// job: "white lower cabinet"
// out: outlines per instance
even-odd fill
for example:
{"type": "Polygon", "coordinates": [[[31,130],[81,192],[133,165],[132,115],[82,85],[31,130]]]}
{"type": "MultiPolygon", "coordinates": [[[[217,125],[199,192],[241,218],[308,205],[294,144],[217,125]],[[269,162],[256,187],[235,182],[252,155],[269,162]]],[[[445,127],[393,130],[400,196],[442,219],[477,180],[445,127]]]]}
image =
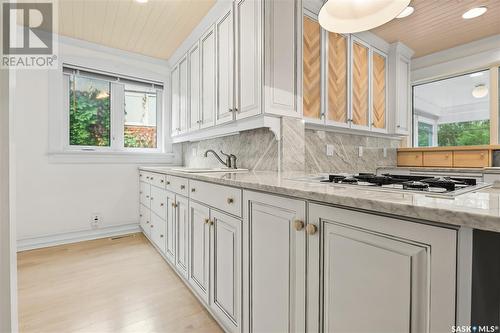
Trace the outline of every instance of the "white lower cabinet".
{"type": "Polygon", "coordinates": [[[235,188],[179,178],[184,188],[173,187],[175,193],[141,185],[141,191],[149,190],[154,202],[158,196],[166,208],[156,203],[142,201],[147,198],[141,196],[140,223],[144,232],[203,302],[227,332],[357,332],[431,333],[448,332],[455,323],[457,233],[455,229],[440,227],[312,203],[302,200],[244,190],[242,196],[235,188]],[[228,196],[233,199],[230,205],[216,198],[228,196]],[[186,189],[190,189],[191,200],[182,195],[186,189]],[[243,222],[240,217],[241,210],[233,208],[243,207],[243,222]]]}
{"type": "Polygon", "coordinates": [[[305,201],[291,199],[249,191],[244,191],[244,224],[246,229],[244,242],[245,264],[245,299],[251,301],[243,303],[248,307],[245,311],[249,319],[245,323],[245,331],[252,332],[304,332],[306,315],[306,235],[305,231],[306,205],[305,201]]]}
{"type": "Polygon", "coordinates": [[[397,219],[313,204],[309,208],[309,222],[311,226],[308,238],[308,311],[308,332],[447,332],[455,323],[456,239],[457,235],[455,230],[414,223],[397,219]]]}
{"type": "Polygon", "coordinates": [[[166,243],[165,239],[166,221],[155,213],[151,212],[150,234],[150,238],[161,251],[163,253],[165,253],[165,247],[166,243]]]}
{"type": "Polygon", "coordinates": [[[175,209],[175,240],[176,246],[175,263],[175,267],[184,278],[188,279],[189,238],[189,224],[188,213],[189,215],[188,206],[188,199],[182,196],[176,195],[175,209]]]}
{"type": "Polygon", "coordinates": [[[189,242],[190,246],[189,275],[189,282],[191,286],[200,297],[208,304],[209,300],[210,250],[210,211],[208,207],[192,201],[191,200],[189,208],[189,220],[190,238],[189,242]]]}
{"type": "Polygon", "coordinates": [[[213,253],[211,271],[211,286],[210,307],[214,313],[228,330],[232,332],[241,332],[242,272],[242,222],[238,219],[215,210],[211,210],[212,234],[212,244],[211,248],[213,253]]]}

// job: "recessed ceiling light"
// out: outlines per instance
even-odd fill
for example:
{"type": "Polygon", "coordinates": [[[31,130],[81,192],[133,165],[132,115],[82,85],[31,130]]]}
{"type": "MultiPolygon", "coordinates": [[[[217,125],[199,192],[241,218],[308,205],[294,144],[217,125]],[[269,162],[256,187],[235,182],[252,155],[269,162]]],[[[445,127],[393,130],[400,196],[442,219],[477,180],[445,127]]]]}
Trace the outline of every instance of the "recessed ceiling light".
{"type": "Polygon", "coordinates": [[[468,76],[472,77],[470,78],[482,76],[484,74],[481,72],[475,72],[477,73],[472,73],[468,76]]]}
{"type": "Polygon", "coordinates": [[[473,97],[478,98],[482,98],[488,95],[488,89],[484,84],[480,84],[476,86],[475,87],[472,91],[472,93],[473,97]]]}
{"type": "Polygon", "coordinates": [[[414,7],[411,6],[407,6],[396,18],[404,18],[411,15],[414,11],[414,7]]]}
{"type": "Polygon", "coordinates": [[[465,12],[462,16],[463,19],[470,19],[478,17],[482,15],[487,11],[487,7],[483,6],[479,6],[481,7],[476,7],[469,10],[465,12]]]}
{"type": "Polygon", "coordinates": [[[135,0],[137,3],[144,4],[148,2],[150,0],[135,0]]]}

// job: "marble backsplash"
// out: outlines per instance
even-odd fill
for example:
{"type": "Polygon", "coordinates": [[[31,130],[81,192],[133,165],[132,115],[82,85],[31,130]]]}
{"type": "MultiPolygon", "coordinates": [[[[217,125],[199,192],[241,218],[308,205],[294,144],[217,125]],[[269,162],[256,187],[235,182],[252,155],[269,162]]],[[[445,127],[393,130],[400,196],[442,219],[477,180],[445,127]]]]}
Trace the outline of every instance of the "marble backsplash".
{"type": "Polygon", "coordinates": [[[396,166],[396,150],[402,142],[398,139],[304,129],[303,123],[292,120],[282,122],[282,138],[281,143],[276,139],[273,132],[265,128],[241,132],[240,134],[216,138],[195,142],[183,143],[182,148],[184,165],[188,167],[217,167],[221,166],[214,156],[210,155],[206,158],[202,155],[208,149],[212,149],[219,153],[221,149],[226,153],[232,153],[238,157],[237,164],[239,168],[246,168],[251,170],[266,171],[304,171],[309,174],[323,172],[374,172],[378,166],[396,166]],[[333,156],[326,156],[327,145],[333,145],[333,156]],[[360,146],[362,150],[362,156],[359,156],[360,146]]]}
{"type": "Polygon", "coordinates": [[[331,172],[344,172],[348,173],[369,172],[375,172],[377,167],[384,166],[396,166],[397,162],[397,149],[402,141],[398,139],[332,132],[320,131],[307,129],[305,135],[305,147],[306,151],[305,166],[306,173],[331,172]],[[333,156],[326,156],[327,145],[333,145],[333,156]],[[360,146],[362,151],[361,157],[360,155],[360,146]]]}

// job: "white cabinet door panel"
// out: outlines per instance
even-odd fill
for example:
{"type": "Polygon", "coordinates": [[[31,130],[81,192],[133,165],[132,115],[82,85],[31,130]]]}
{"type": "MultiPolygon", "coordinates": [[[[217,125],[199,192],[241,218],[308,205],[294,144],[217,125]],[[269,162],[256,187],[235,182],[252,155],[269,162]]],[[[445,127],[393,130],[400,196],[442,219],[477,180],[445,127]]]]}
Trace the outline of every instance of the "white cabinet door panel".
{"type": "Polygon", "coordinates": [[[217,77],[217,89],[216,124],[222,124],[233,120],[233,110],[234,106],[233,93],[234,76],[233,69],[234,54],[233,47],[233,11],[231,9],[223,15],[221,19],[217,22],[215,27],[216,31],[217,77]]]}
{"type": "Polygon", "coordinates": [[[159,216],[154,213],[151,213],[151,224],[150,222],[151,230],[151,239],[154,243],[161,251],[163,253],[165,253],[165,227],[166,223],[164,219],[160,218],[159,216]]]}
{"type": "Polygon", "coordinates": [[[165,203],[166,199],[166,191],[157,187],[153,186],[151,186],[151,192],[150,196],[151,204],[151,210],[160,217],[160,218],[165,219],[166,207],[165,203]]]}
{"type": "Polygon", "coordinates": [[[201,59],[201,128],[205,128],[214,124],[215,105],[215,93],[216,82],[215,78],[216,74],[215,66],[216,68],[215,39],[215,32],[214,27],[211,27],[202,37],[200,41],[201,59]]]}
{"type": "Polygon", "coordinates": [[[236,61],[235,86],[236,90],[236,119],[241,119],[261,113],[261,98],[262,84],[261,80],[262,52],[262,2],[253,0],[240,0],[235,3],[235,23],[236,61]]]}
{"type": "Polygon", "coordinates": [[[151,232],[149,224],[150,222],[150,210],[142,204],[140,204],[140,225],[144,233],[149,237],[151,232]]]}
{"type": "Polygon", "coordinates": [[[242,232],[241,221],[220,212],[212,210],[211,214],[211,218],[213,222],[213,246],[212,244],[213,255],[211,271],[211,307],[213,311],[223,323],[226,328],[233,332],[241,332],[241,300],[242,254],[241,250],[242,246],[242,232]]]}
{"type": "Polygon", "coordinates": [[[244,291],[245,299],[251,299],[249,310],[245,310],[245,314],[249,319],[249,327],[245,326],[245,331],[256,332],[304,332],[306,314],[305,310],[306,266],[306,241],[305,224],[300,224],[299,231],[295,227],[295,223],[305,222],[306,206],[304,201],[290,199],[248,191],[244,191],[245,213],[245,226],[248,230],[244,239],[244,249],[248,249],[248,258],[244,255],[244,264],[245,270],[249,264],[249,273],[248,290],[244,291]]]}
{"type": "Polygon", "coordinates": [[[185,133],[188,128],[187,118],[189,105],[188,102],[188,60],[186,55],[179,63],[179,99],[180,97],[179,106],[179,133],[185,133]]]}
{"type": "Polygon", "coordinates": [[[308,223],[316,226],[318,232],[308,235],[307,332],[406,332],[410,333],[431,332],[447,332],[455,323],[457,230],[437,227],[381,216],[314,204],[310,204],[308,223]]]}
{"type": "Polygon", "coordinates": [[[197,43],[189,50],[189,128],[191,131],[199,129],[200,123],[200,89],[201,85],[200,80],[200,53],[199,44],[197,43]]]}
{"type": "Polygon", "coordinates": [[[172,84],[171,93],[171,135],[175,135],[179,134],[180,128],[180,94],[179,67],[177,64],[173,69],[171,73],[171,86],[172,84]]]}
{"type": "Polygon", "coordinates": [[[165,195],[166,209],[166,229],[165,231],[166,235],[165,254],[167,258],[171,264],[175,264],[176,247],[176,211],[175,204],[176,202],[174,193],[166,191],[165,195]]]}
{"type": "Polygon", "coordinates": [[[178,271],[183,277],[187,279],[188,277],[189,239],[189,222],[188,217],[189,213],[188,208],[188,199],[177,195],[176,198],[176,223],[175,227],[176,239],[176,254],[175,265],[178,271]]]}
{"type": "Polygon", "coordinates": [[[208,207],[191,201],[190,204],[189,218],[190,238],[190,257],[189,282],[192,287],[204,301],[208,304],[209,290],[209,284],[210,238],[210,224],[207,222],[210,221],[210,212],[208,207]]]}

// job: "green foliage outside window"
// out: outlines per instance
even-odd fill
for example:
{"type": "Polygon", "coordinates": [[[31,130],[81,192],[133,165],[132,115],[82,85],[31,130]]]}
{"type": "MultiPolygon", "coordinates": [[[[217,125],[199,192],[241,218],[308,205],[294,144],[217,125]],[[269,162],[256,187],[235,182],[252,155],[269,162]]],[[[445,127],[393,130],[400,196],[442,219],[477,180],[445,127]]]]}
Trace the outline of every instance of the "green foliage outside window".
{"type": "Polygon", "coordinates": [[[110,146],[110,132],[111,128],[110,111],[110,87],[109,83],[105,81],[86,78],[72,76],[70,80],[70,114],[69,137],[70,145],[81,146],[110,146]]]}
{"type": "Polygon", "coordinates": [[[433,126],[429,124],[422,122],[418,122],[418,146],[421,147],[425,147],[432,146],[432,137],[433,135],[432,130],[433,126]]]}
{"type": "Polygon", "coordinates": [[[438,146],[454,146],[477,145],[485,145],[490,143],[490,120],[481,120],[479,121],[473,121],[453,123],[441,124],[438,127],[438,146]]]}

